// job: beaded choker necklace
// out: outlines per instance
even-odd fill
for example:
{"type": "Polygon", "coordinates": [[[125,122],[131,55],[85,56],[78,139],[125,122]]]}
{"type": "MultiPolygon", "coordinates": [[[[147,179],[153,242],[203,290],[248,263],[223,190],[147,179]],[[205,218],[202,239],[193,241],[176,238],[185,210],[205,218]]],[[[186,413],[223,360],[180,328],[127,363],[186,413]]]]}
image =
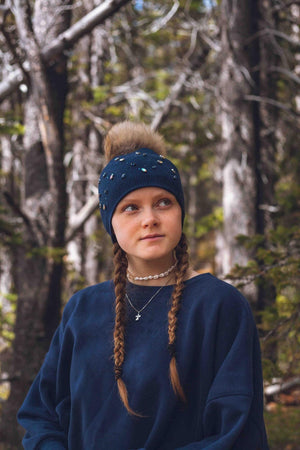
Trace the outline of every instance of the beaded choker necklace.
{"type": "Polygon", "coordinates": [[[159,274],[146,276],[144,277],[134,276],[128,269],[127,272],[127,276],[130,281],[143,281],[154,280],[168,276],[175,268],[177,264],[177,260],[168,270],[159,274]]]}

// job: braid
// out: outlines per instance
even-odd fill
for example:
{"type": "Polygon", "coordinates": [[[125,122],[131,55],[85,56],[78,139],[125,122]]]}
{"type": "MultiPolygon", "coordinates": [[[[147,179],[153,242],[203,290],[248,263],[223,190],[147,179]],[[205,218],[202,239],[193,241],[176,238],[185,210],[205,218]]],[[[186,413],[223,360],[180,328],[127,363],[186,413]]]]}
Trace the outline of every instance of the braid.
{"type": "MultiPolygon", "coordinates": [[[[114,357],[115,365],[114,370],[120,397],[125,407],[130,414],[140,417],[144,417],[130,408],[128,400],[128,394],[125,383],[122,379],[122,369],[125,357],[125,328],[126,308],[125,301],[126,279],[126,273],[128,264],[126,255],[117,242],[113,246],[114,254],[114,263],[115,269],[114,274],[115,296],[115,310],[116,314],[114,334],[114,357]]],[[[175,274],[175,284],[171,300],[171,307],[168,316],[168,349],[171,355],[170,366],[170,377],[172,386],[175,393],[184,402],[186,402],[186,397],[180,382],[176,364],[176,333],[178,314],[181,304],[181,299],[184,287],[184,279],[189,265],[188,261],[187,244],[185,235],[183,234],[175,250],[178,262],[175,274]]]]}
{"type": "Polygon", "coordinates": [[[125,407],[129,413],[136,416],[141,416],[130,408],[128,400],[128,394],[126,386],[122,378],[122,370],[125,357],[125,333],[126,311],[125,297],[126,285],[126,274],[128,263],[126,255],[117,242],[113,245],[114,259],[114,264],[115,268],[114,273],[115,297],[116,297],[115,304],[115,311],[116,315],[115,319],[114,338],[114,359],[115,367],[114,365],[115,378],[117,382],[120,397],[125,407]]]}
{"type": "Polygon", "coordinates": [[[171,305],[168,315],[168,335],[169,339],[168,344],[168,348],[171,357],[170,364],[170,377],[172,386],[175,393],[184,402],[186,402],[186,397],[180,382],[176,364],[176,332],[178,315],[181,305],[181,300],[184,287],[184,280],[189,265],[188,258],[186,237],[183,233],[175,251],[178,262],[175,274],[175,286],[172,294],[171,305]]]}

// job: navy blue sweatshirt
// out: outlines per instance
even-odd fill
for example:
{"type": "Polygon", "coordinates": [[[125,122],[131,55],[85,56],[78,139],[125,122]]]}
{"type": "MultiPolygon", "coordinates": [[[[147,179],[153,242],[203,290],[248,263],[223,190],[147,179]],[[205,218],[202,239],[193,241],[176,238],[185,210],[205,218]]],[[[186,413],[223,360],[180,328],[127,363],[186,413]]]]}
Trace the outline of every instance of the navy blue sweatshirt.
{"type": "MultiPolygon", "coordinates": [[[[70,450],[166,450],[183,449],[190,450],[209,449],[264,450],[268,449],[263,417],[263,391],[259,342],[253,317],[248,303],[234,287],[208,274],[202,274],[185,282],[185,288],[178,320],[176,343],[178,369],[181,382],[187,397],[187,405],[183,404],[175,395],[170,384],[167,326],[172,286],[165,286],[143,311],[139,321],[134,320],[136,313],[128,304],[125,347],[126,354],[122,377],[127,386],[131,408],[145,416],[141,418],[129,415],[120,400],[113,370],[114,287],[112,280],[78,291],[66,305],[61,323],[56,332],[44,362],[18,414],[19,423],[27,430],[23,443],[25,449],[70,450]]],[[[158,288],[128,284],[128,292],[133,304],[140,310],[158,288]]]]}

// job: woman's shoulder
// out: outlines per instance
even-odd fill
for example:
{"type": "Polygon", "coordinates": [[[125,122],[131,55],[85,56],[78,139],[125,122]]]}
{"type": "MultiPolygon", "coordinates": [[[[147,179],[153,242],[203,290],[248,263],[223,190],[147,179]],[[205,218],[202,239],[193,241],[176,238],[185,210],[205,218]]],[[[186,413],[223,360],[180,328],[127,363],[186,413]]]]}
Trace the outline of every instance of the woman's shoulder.
{"type": "Polygon", "coordinates": [[[112,280],[108,280],[103,282],[92,285],[87,286],[77,291],[73,294],[71,298],[75,297],[77,298],[88,297],[101,294],[103,295],[112,293],[113,291],[113,282],[112,280]]]}
{"type": "Polygon", "coordinates": [[[75,310],[79,310],[90,309],[95,304],[99,305],[111,304],[114,298],[114,291],[113,280],[107,281],[88,286],[77,291],[73,294],[66,304],[64,308],[63,316],[70,316],[75,310]]]}
{"type": "Polygon", "coordinates": [[[238,290],[234,286],[227,282],[217,277],[209,272],[199,273],[193,270],[192,269],[190,277],[185,281],[186,287],[197,288],[201,287],[204,288],[214,291],[216,290],[223,293],[231,293],[235,292],[240,294],[238,290]]]}
{"type": "Polygon", "coordinates": [[[189,278],[185,283],[186,295],[192,297],[194,302],[197,298],[200,304],[201,303],[210,308],[214,308],[226,310],[228,312],[231,310],[236,310],[245,311],[251,314],[251,309],[248,301],[238,289],[231,284],[207,272],[208,273],[197,274],[189,278]]]}

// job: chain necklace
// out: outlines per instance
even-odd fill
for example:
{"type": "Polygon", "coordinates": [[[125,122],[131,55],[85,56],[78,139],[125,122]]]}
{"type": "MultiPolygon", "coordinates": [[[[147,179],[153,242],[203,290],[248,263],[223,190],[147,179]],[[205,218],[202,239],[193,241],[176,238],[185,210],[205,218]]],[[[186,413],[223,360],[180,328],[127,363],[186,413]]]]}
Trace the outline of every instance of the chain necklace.
{"type": "Polygon", "coordinates": [[[166,286],[166,284],[163,285],[159,287],[159,288],[154,294],[146,303],[142,308],[138,310],[132,303],[127,293],[125,295],[127,299],[129,304],[133,309],[133,310],[137,312],[135,319],[138,322],[141,317],[141,313],[150,303],[159,293],[162,289],[162,288],[166,286]]]}
{"type": "Polygon", "coordinates": [[[163,278],[167,276],[173,271],[177,264],[177,259],[174,264],[166,271],[159,274],[142,277],[134,276],[128,269],[127,271],[127,275],[128,279],[136,281],[142,281],[155,280],[161,278],[163,278]]]}

